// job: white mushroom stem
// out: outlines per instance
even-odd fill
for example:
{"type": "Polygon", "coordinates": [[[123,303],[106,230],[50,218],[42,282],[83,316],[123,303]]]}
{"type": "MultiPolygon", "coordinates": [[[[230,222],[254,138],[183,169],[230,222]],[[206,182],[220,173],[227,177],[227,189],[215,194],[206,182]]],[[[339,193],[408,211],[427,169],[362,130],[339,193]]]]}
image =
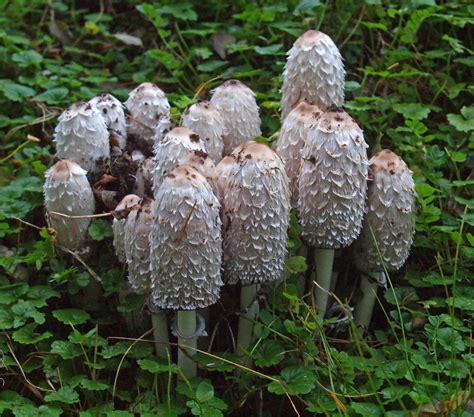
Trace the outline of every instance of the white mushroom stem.
{"type": "Polygon", "coordinates": [[[152,312],[151,315],[155,345],[156,353],[158,357],[168,359],[169,345],[168,326],[166,316],[166,312],[158,310],[152,312]]]}
{"type": "Polygon", "coordinates": [[[192,378],[196,376],[197,370],[196,364],[192,357],[196,354],[197,342],[197,335],[196,337],[197,328],[196,311],[192,310],[185,311],[177,311],[177,323],[178,345],[179,348],[178,353],[178,364],[187,379],[192,378]]]}
{"type": "Polygon", "coordinates": [[[335,249],[319,249],[315,249],[314,256],[316,271],[316,281],[318,285],[314,285],[315,309],[323,316],[326,310],[331,286],[333,264],[335,249]]]}
{"type": "Polygon", "coordinates": [[[252,343],[254,326],[259,310],[257,295],[258,289],[258,284],[253,284],[249,285],[243,285],[241,289],[241,294],[240,305],[241,311],[239,319],[238,336],[236,351],[237,355],[241,356],[244,363],[247,367],[251,365],[251,358],[247,354],[252,343]]]}
{"type": "Polygon", "coordinates": [[[357,304],[355,308],[354,317],[357,326],[361,331],[362,334],[367,330],[370,324],[378,288],[378,282],[384,282],[384,272],[372,272],[368,274],[373,280],[372,283],[368,276],[362,275],[360,286],[360,289],[362,293],[362,297],[357,304]]]}

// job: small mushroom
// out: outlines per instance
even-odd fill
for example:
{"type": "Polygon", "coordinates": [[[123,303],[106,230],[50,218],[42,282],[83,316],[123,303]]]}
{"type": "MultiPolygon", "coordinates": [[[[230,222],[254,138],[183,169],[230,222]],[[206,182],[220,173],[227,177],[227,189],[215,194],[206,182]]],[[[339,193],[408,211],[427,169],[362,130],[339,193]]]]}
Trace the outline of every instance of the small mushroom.
{"type": "Polygon", "coordinates": [[[159,87],[151,83],[145,82],[140,85],[129,93],[129,96],[125,104],[131,116],[128,122],[128,134],[134,136],[143,143],[145,148],[151,148],[155,142],[160,140],[171,127],[170,110],[170,106],[165,94],[159,87]]]}
{"type": "Polygon", "coordinates": [[[108,161],[110,156],[109,135],[105,121],[101,113],[88,102],[81,101],[73,104],[59,116],[57,125],[55,129],[54,138],[56,145],[56,156],[61,159],[67,159],[80,165],[80,167],[94,175],[99,175],[104,166],[108,161]]]}
{"type": "Polygon", "coordinates": [[[150,236],[152,287],[152,304],[158,308],[178,310],[177,317],[178,344],[186,347],[179,350],[178,362],[188,379],[196,374],[196,366],[192,359],[195,352],[197,336],[197,320],[195,310],[207,307],[217,302],[220,296],[220,289],[223,284],[221,276],[222,242],[221,230],[222,224],[219,215],[220,204],[207,181],[195,168],[182,165],[175,168],[164,180],[155,195],[152,213],[153,218],[150,236]]]}
{"type": "Polygon", "coordinates": [[[199,136],[188,128],[180,127],[176,127],[165,135],[161,141],[156,142],[154,149],[153,188],[155,193],[158,190],[161,184],[168,174],[190,153],[196,151],[207,153],[204,143],[199,136]]]}
{"type": "Polygon", "coordinates": [[[197,133],[204,142],[210,157],[215,161],[221,161],[224,147],[223,138],[225,131],[225,126],[223,118],[215,106],[208,102],[202,102],[192,105],[189,109],[188,113],[184,116],[183,122],[183,126],[188,128],[197,133]]]}
{"type": "Polygon", "coordinates": [[[366,214],[362,231],[354,246],[355,263],[358,269],[363,272],[361,286],[363,296],[357,305],[355,311],[355,321],[365,331],[369,326],[376,297],[377,286],[386,286],[385,272],[400,270],[409,255],[415,231],[415,189],[412,173],[404,161],[397,155],[389,149],[384,149],[370,159],[370,169],[373,179],[368,186],[366,214]]]}
{"type": "Polygon", "coordinates": [[[230,155],[222,160],[217,166],[218,187],[220,191],[224,232],[224,256],[223,260],[224,278],[229,284],[241,283],[241,311],[237,348],[237,353],[241,355],[249,349],[252,338],[254,323],[258,311],[257,292],[257,283],[275,282],[281,277],[284,267],[287,250],[287,235],[290,208],[289,181],[281,158],[266,145],[251,141],[237,147],[230,155]]]}
{"type": "Polygon", "coordinates": [[[212,92],[212,97],[210,101],[219,111],[223,118],[226,131],[224,138],[224,155],[228,155],[235,147],[256,137],[261,135],[259,109],[255,99],[255,93],[243,83],[237,80],[228,80],[212,92]]]}
{"type": "Polygon", "coordinates": [[[118,260],[122,263],[126,263],[125,246],[124,233],[124,228],[129,214],[132,207],[136,206],[140,203],[141,199],[140,197],[134,194],[131,194],[124,197],[116,207],[114,211],[115,212],[115,216],[112,223],[113,237],[113,243],[114,247],[118,260]]]}
{"type": "Polygon", "coordinates": [[[348,246],[356,239],[361,230],[364,213],[368,171],[367,146],[362,131],[352,118],[343,111],[331,111],[323,114],[317,124],[309,133],[302,154],[302,160],[298,183],[298,199],[297,206],[299,219],[302,227],[302,238],[311,246],[315,248],[316,276],[317,283],[324,289],[315,287],[315,300],[317,309],[323,314],[325,313],[332,272],[334,250],[348,246]]]}
{"type": "Polygon", "coordinates": [[[283,75],[282,98],[281,104],[282,114],[282,120],[303,99],[311,101],[325,111],[331,106],[341,107],[344,102],[344,87],[345,71],[341,55],[337,47],[329,36],[317,30],[309,30],[299,37],[287,54],[288,56],[283,75]]]}
{"type": "Polygon", "coordinates": [[[45,176],[46,180],[43,189],[47,220],[50,227],[54,228],[56,232],[57,242],[62,246],[70,250],[79,250],[86,240],[88,227],[91,221],[91,218],[71,218],[66,216],[89,216],[94,214],[95,208],[95,204],[93,192],[86,176],[86,171],[77,164],[69,160],[61,160],[47,170],[45,176]]]}
{"type": "Polygon", "coordinates": [[[90,100],[89,103],[101,113],[104,119],[109,132],[109,140],[111,144],[116,146],[123,150],[125,149],[127,141],[127,129],[123,104],[111,94],[104,93],[97,96],[90,100]]]}
{"type": "Polygon", "coordinates": [[[301,153],[305,143],[309,131],[318,121],[322,113],[320,108],[305,101],[303,101],[292,110],[284,120],[281,128],[280,133],[276,147],[276,151],[284,163],[286,172],[290,180],[290,189],[292,197],[292,205],[296,207],[297,197],[297,183],[301,162],[301,153]]]}

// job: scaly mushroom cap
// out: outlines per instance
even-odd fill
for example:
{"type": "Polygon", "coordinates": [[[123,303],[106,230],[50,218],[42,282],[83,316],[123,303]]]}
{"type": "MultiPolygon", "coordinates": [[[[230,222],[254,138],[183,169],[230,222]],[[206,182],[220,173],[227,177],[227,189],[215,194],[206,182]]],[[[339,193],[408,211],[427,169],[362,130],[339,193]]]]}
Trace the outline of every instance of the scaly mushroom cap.
{"type": "Polygon", "coordinates": [[[405,162],[398,155],[385,148],[370,159],[370,170],[373,180],[369,181],[367,199],[367,211],[362,231],[354,246],[355,261],[358,268],[366,272],[383,272],[381,256],[387,270],[392,271],[399,270],[408,258],[415,230],[415,187],[411,172],[405,162]],[[374,242],[371,230],[372,229],[377,245],[374,242]]]}
{"type": "Polygon", "coordinates": [[[216,167],[212,159],[206,152],[197,150],[189,152],[180,162],[180,165],[190,166],[196,169],[200,174],[204,176],[215,193],[216,197],[218,197],[216,186],[217,182],[217,178],[216,167]]]}
{"type": "Polygon", "coordinates": [[[225,126],[223,118],[215,106],[208,102],[202,102],[192,105],[189,109],[188,113],[184,116],[183,125],[197,133],[204,142],[207,150],[211,158],[215,161],[221,161],[224,147],[223,137],[225,132],[225,126]]]}
{"type": "Polygon", "coordinates": [[[135,175],[135,182],[133,188],[133,192],[141,197],[145,197],[150,194],[152,190],[153,176],[153,172],[154,162],[152,157],[149,157],[140,162],[137,171],[135,175]]]}
{"type": "Polygon", "coordinates": [[[309,245],[318,248],[336,249],[350,245],[359,234],[362,227],[364,213],[368,165],[366,150],[367,146],[360,128],[347,113],[342,111],[324,113],[315,127],[309,132],[306,143],[303,149],[300,175],[298,181],[298,201],[297,205],[299,218],[302,228],[302,237],[309,245]]]}
{"type": "Polygon", "coordinates": [[[230,80],[225,82],[213,91],[211,102],[216,107],[223,117],[225,127],[224,146],[224,155],[230,154],[235,147],[256,137],[261,135],[259,110],[255,98],[255,93],[243,83],[237,80],[230,80]]]}
{"type": "Polygon", "coordinates": [[[223,159],[217,166],[217,174],[222,200],[222,212],[224,227],[224,275],[227,282],[233,284],[239,281],[244,285],[262,282],[270,282],[278,280],[281,276],[285,261],[290,206],[289,181],[282,162],[278,155],[267,146],[251,141],[236,148],[231,155],[223,159]]]}
{"type": "Polygon", "coordinates": [[[60,216],[50,213],[57,212],[72,216],[93,215],[95,210],[95,202],[92,190],[86,176],[87,172],[74,162],[67,160],[61,160],[46,171],[45,176],[46,180],[43,188],[44,196],[44,202],[46,210],[48,224],[56,230],[58,243],[63,246],[71,250],[78,249],[86,241],[87,232],[91,219],[73,219],[60,216]]]}
{"type": "Polygon", "coordinates": [[[199,151],[207,153],[204,143],[197,134],[187,128],[181,127],[177,127],[167,133],[161,141],[157,141],[153,149],[154,153],[153,186],[154,192],[156,192],[165,178],[190,152],[199,151]]]}
{"type": "Polygon", "coordinates": [[[306,99],[316,104],[324,110],[333,105],[340,107],[344,104],[344,87],[345,71],[340,52],[330,37],[323,33],[315,30],[309,30],[299,37],[287,54],[288,56],[283,75],[282,98],[281,105],[283,120],[288,114],[301,100],[306,99]]]}
{"type": "Polygon", "coordinates": [[[56,144],[56,156],[61,159],[67,159],[78,164],[84,169],[93,173],[97,173],[108,160],[110,155],[109,135],[105,121],[100,112],[89,103],[82,101],[73,104],[59,116],[57,125],[54,134],[54,141],[56,144]]]}
{"type": "Polygon", "coordinates": [[[152,302],[158,307],[164,309],[193,310],[206,307],[215,303],[219,298],[222,283],[221,276],[222,243],[221,230],[222,225],[219,215],[220,205],[206,179],[194,168],[182,165],[173,170],[163,182],[156,194],[152,212],[153,218],[150,237],[152,282],[152,302]]]}
{"type": "Polygon", "coordinates": [[[128,280],[132,289],[137,293],[147,293],[151,284],[150,257],[150,244],[149,239],[152,220],[151,210],[152,208],[152,200],[148,199],[141,206],[131,210],[126,220],[124,228],[124,245],[126,260],[128,268],[128,280]]]}
{"type": "Polygon", "coordinates": [[[104,93],[93,98],[88,102],[101,113],[106,123],[106,125],[109,131],[109,135],[118,147],[123,150],[126,146],[127,138],[127,129],[123,104],[111,94],[104,93]]]}
{"type": "Polygon", "coordinates": [[[317,123],[322,112],[318,106],[303,101],[294,108],[288,115],[283,122],[277,144],[276,151],[284,163],[286,172],[290,180],[290,186],[292,206],[296,207],[297,197],[297,183],[301,160],[301,153],[305,143],[309,130],[317,123]]]}
{"type": "Polygon", "coordinates": [[[160,140],[166,132],[171,127],[170,112],[170,106],[165,94],[159,87],[151,83],[145,82],[130,92],[125,105],[133,118],[129,120],[128,127],[128,133],[137,136],[151,147],[156,140],[160,140]]]}
{"type": "Polygon", "coordinates": [[[124,228],[129,214],[128,210],[137,205],[138,205],[142,198],[134,194],[130,194],[125,196],[115,208],[115,212],[117,213],[117,217],[114,217],[112,225],[113,235],[113,243],[118,260],[122,263],[126,262],[125,252],[124,233],[124,228]],[[126,211],[123,214],[122,211],[126,211]]]}

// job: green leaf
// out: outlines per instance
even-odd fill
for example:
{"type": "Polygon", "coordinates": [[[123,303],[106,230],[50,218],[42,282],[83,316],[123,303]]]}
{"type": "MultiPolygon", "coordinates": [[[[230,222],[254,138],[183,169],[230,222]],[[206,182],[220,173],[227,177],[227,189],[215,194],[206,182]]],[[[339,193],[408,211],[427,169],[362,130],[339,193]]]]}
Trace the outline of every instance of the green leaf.
{"type": "Polygon", "coordinates": [[[85,389],[91,391],[99,391],[106,390],[110,387],[107,383],[95,380],[83,379],[80,385],[85,389]]]}
{"type": "Polygon", "coordinates": [[[39,326],[35,323],[29,323],[13,333],[12,338],[17,342],[21,344],[33,344],[37,343],[42,340],[52,337],[54,335],[50,332],[38,333],[33,332],[39,326]]]}
{"type": "Polygon", "coordinates": [[[227,64],[227,61],[213,60],[209,61],[207,61],[198,65],[197,67],[198,71],[207,72],[213,72],[227,64]]]}
{"type": "Polygon", "coordinates": [[[56,401],[68,404],[73,404],[79,402],[79,396],[77,392],[73,389],[67,386],[65,386],[52,393],[47,394],[44,398],[45,401],[50,402],[56,401]]]}
{"type": "Polygon", "coordinates": [[[305,15],[303,14],[308,14],[312,15],[311,11],[315,8],[322,5],[320,0],[301,0],[299,4],[296,7],[293,12],[293,15],[298,16],[305,15]]]}
{"type": "Polygon", "coordinates": [[[455,329],[449,328],[439,328],[436,334],[437,340],[443,348],[449,352],[462,352],[466,350],[466,345],[461,335],[455,329]]]}
{"type": "Polygon", "coordinates": [[[405,118],[421,120],[427,118],[431,110],[430,106],[419,103],[397,103],[393,105],[393,110],[404,115],[405,118]]]}
{"type": "Polygon", "coordinates": [[[465,107],[465,106],[461,108],[461,115],[451,114],[447,114],[447,118],[450,124],[454,126],[457,130],[463,132],[467,132],[474,129],[474,106],[465,107]]]}
{"type": "Polygon", "coordinates": [[[11,310],[15,316],[15,327],[18,327],[25,322],[24,318],[31,318],[38,324],[43,324],[45,321],[45,314],[40,312],[36,309],[35,300],[29,300],[27,301],[23,300],[19,300],[16,304],[12,306],[11,310]]]}
{"type": "Polygon", "coordinates": [[[62,87],[56,87],[58,88],[53,88],[46,91],[36,96],[35,95],[35,100],[49,104],[59,104],[63,102],[65,98],[69,96],[69,89],[62,87]]]}
{"type": "Polygon", "coordinates": [[[288,271],[295,274],[300,273],[307,271],[308,266],[306,260],[306,258],[302,256],[290,256],[289,258],[288,256],[286,263],[286,267],[288,271]]]}
{"type": "Polygon", "coordinates": [[[254,49],[257,54],[262,55],[277,55],[283,48],[283,44],[275,44],[268,46],[264,47],[256,46],[254,49]]]}
{"type": "Polygon", "coordinates": [[[2,92],[5,97],[12,101],[19,102],[23,102],[25,98],[35,95],[35,91],[31,88],[14,82],[10,80],[0,80],[0,92],[2,92]]]}
{"type": "Polygon", "coordinates": [[[314,372],[304,367],[290,366],[282,370],[280,377],[282,384],[273,381],[268,387],[269,392],[282,395],[286,392],[291,395],[309,394],[315,387],[316,376],[314,372]]]}
{"type": "Polygon", "coordinates": [[[90,315],[86,311],[78,309],[63,309],[61,310],[56,310],[52,312],[53,316],[59,321],[65,324],[70,325],[74,325],[86,323],[90,319],[90,315]]]}
{"type": "Polygon", "coordinates": [[[70,359],[81,356],[83,353],[81,347],[68,341],[59,340],[55,340],[51,346],[51,352],[59,355],[63,359],[70,359]]]}
{"type": "Polygon", "coordinates": [[[95,219],[91,224],[88,231],[90,236],[93,240],[100,241],[104,240],[104,239],[112,236],[113,234],[111,223],[105,220],[101,219],[95,219]]]}
{"type": "Polygon", "coordinates": [[[28,284],[24,283],[15,283],[17,284],[6,285],[0,287],[0,304],[11,304],[17,301],[19,297],[23,295],[28,292],[29,288],[28,284]]]}
{"type": "Polygon", "coordinates": [[[29,66],[38,66],[43,60],[43,56],[34,50],[24,50],[26,51],[21,51],[12,55],[12,60],[17,63],[20,67],[25,68],[29,66]]]}
{"type": "Polygon", "coordinates": [[[261,342],[256,350],[255,349],[254,356],[255,364],[260,367],[267,367],[276,365],[281,362],[284,357],[284,348],[281,343],[276,340],[265,339],[261,342]]]}
{"type": "Polygon", "coordinates": [[[409,386],[399,385],[393,385],[381,391],[383,392],[384,403],[390,403],[395,401],[401,398],[409,393],[411,389],[409,386]]]}
{"type": "Polygon", "coordinates": [[[198,15],[196,13],[193,9],[193,4],[186,2],[179,2],[163,6],[158,9],[159,13],[164,15],[168,14],[174,17],[179,20],[188,21],[195,21],[198,19],[198,15]]]}
{"type": "Polygon", "coordinates": [[[174,364],[170,364],[159,361],[155,359],[141,359],[137,361],[141,369],[145,370],[151,373],[169,373],[167,372],[178,373],[179,368],[174,364]]]}
{"type": "Polygon", "coordinates": [[[442,367],[445,374],[451,377],[458,378],[466,378],[469,373],[469,368],[467,364],[463,361],[459,359],[454,359],[448,358],[450,359],[444,359],[440,361],[442,367]]]}
{"type": "Polygon", "coordinates": [[[371,416],[371,417],[375,417],[382,416],[382,411],[379,406],[375,404],[366,402],[360,402],[358,403],[352,403],[351,406],[354,412],[364,417],[371,416]]]}
{"type": "Polygon", "coordinates": [[[200,382],[196,390],[196,399],[200,402],[204,402],[208,401],[212,398],[214,397],[214,389],[212,385],[205,381],[201,381],[203,382],[200,382]]]}

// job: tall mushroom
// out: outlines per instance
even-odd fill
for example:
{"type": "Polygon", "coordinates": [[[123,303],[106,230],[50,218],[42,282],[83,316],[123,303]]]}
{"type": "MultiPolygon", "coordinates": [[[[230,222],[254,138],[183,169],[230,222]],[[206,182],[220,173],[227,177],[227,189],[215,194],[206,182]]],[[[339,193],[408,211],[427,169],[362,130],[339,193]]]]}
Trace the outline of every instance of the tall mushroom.
{"type": "Polygon", "coordinates": [[[223,118],[226,130],[224,138],[224,155],[229,154],[235,147],[256,137],[261,135],[259,109],[255,99],[255,93],[243,83],[237,80],[228,80],[218,87],[212,93],[211,103],[217,107],[223,118]]]}
{"type": "Polygon", "coordinates": [[[154,151],[153,186],[156,193],[162,182],[165,178],[190,152],[197,151],[206,152],[205,144],[196,133],[187,128],[181,127],[176,127],[165,135],[163,139],[155,143],[154,151]]]}
{"type": "Polygon", "coordinates": [[[324,113],[317,124],[310,132],[302,152],[301,168],[298,183],[298,199],[297,206],[299,218],[302,228],[302,238],[311,246],[315,248],[316,276],[317,282],[322,289],[315,287],[315,304],[317,308],[323,315],[327,307],[328,291],[330,287],[334,254],[334,250],[350,245],[360,233],[364,214],[368,164],[366,150],[368,146],[365,142],[362,131],[356,123],[348,114],[341,110],[324,113]]]}
{"type": "Polygon", "coordinates": [[[129,93],[129,96],[125,104],[131,116],[128,123],[128,133],[134,136],[147,153],[149,152],[156,141],[160,140],[171,127],[170,110],[170,106],[165,94],[159,87],[151,83],[145,82],[140,85],[129,93]]]}
{"type": "Polygon", "coordinates": [[[125,196],[116,207],[114,211],[114,218],[112,223],[113,237],[113,244],[118,260],[122,263],[126,263],[125,249],[124,230],[127,219],[128,216],[132,207],[136,206],[140,203],[141,199],[140,197],[134,194],[130,194],[125,196]]]}
{"type": "Polygon", "coordinates": [[[187,377],[193,377],[196,373],[196,366],[192,358],[195,352],[197,336],[197,319],[195,310],[207,307],[217,302],[220,295],[220,288],[223,284],[221,278],[222,241],[221,230],[222,223],[219,214],[220,204],[207,181],[198,171],[191,167],[182,165],[175,168],[164,180],[156,192],[152,212],[153,219],[150,236],[152,287],[152,302],[157,308],[178,310],[176,330],[180,347],[178,357],[178,362],[187,377]]]}
{"type": "Polygon", "coordinates": [[[106,123],[106,125],[109,131],[109,140],[111,144],[116,146],[122,150],[125,150],[127,139],[127,129],[123,104],[116,98],[113,95],[106,93],[97,96],[88,101],[89,103],[101,113],[106,123]]]}
{"type": "Polygon", "coordinates": [[[358,269],[363,272],[361,284],[362,297],[356,306],[355,313],[355,321],[364,330],[368,329],[375,301],[377,288],[386,285],[385,272],[398,270],[402,267],[409,255],[415,231],[415,189],[412,173],[404,161],[397,155],[389,149],[384,149],[370,159],[370,171],[372,179],[369,183],[367,197],[367,211],[362,231],[354,246],[355,263],[358,269]]]}
{"type": "Polygon", "coordinates": [[[251,343],[254,323],[258,311],[257,294],[257,283],[275,282],[280,278],[283,271],[287,252],[287,234],[290,206],[289,181],[282,162],[278,155],[266,145],[251,141],[237,147],[230,155],[222,160],[217,166],[218,187],[220,191],[224,231],[224,253],[223,264],[225,281],[231,284],[241,282],[241,311],[237,347],[237,353],[241,355],[248,351],[251,343]]]}
{"type": "Polygon", "coordinates": [[[292,205],[296,207],[297,197],[297,184],[301,161],[301,153],[305,143],[309,131],[317,122],[322,113],[320,108],[305,101],[302,101],[293,109],[283,121],[276,148],[276,151],[284,163],[286,172],[290,180],[290,188],[292,205]]]}
{"type": "Polygon", "coordinates": [[[99,174],[108,161],[110,154],[109,135],[105,121],[100,112],[88,102],[81,101],[73,104],[59,116],[57,125],[55,129],[54,138],[56,145],[56,156],[61,159],[67,159],[78,164],[84,169],[92,174],[99,174]]]}
{"type": "Polygon", "coordinates": [[[225,128],[224,119],[214,105],[208,102],[203,102],[192,105],[189,109],[188,113],[184,116],[183,122],[183,126],[190,129],[200,136],[200,137],[204,142],[210,157],[215,161],[220,161],[222,158],[224,146],[223,139],[225,128]]]}
{"type": "Polygon", "coordinates": [[[282,98],[281,102],[282,120],[303,99],[309,100],[325,110],[331,106],[341,107],[344,102],[344,86],[345,72],[341,55],[337,47],[329,36],[317,30],[309,30],[299,37],[287,54],[288,56],[283,75],[282,98]]]}
{"type": "Polygon", "coordinates": [[[80,250],[86,239],[88,227],[91,221],[91,218],[72,218],[66,216],[88,216],[94,214],[95,208],[94,196],[90,185],[86,176],[86,171],[74,162],[67,160],[61,160],[47,170],[45,176],[46,180],[43,188],[44,196],[44,202],[46,210],[48,224],[55,229],[58,243],[63,247],[70,250],[80,250]]]}

